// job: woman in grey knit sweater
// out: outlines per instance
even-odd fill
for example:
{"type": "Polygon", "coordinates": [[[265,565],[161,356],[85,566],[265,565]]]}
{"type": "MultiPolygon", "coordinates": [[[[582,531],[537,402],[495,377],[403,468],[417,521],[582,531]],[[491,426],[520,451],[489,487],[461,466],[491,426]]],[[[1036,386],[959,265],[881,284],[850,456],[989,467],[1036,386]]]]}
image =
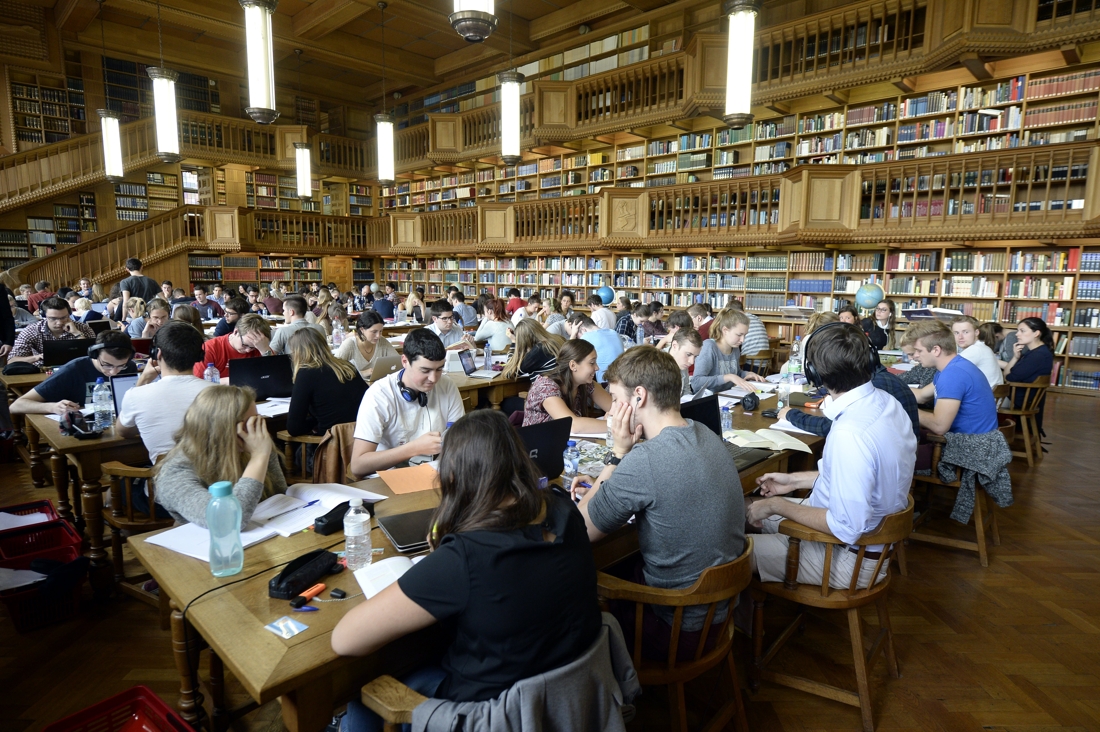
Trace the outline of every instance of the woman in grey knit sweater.
{"type": "Polygon", "coordinates": [[[206,508],[210,497],[208,486],[219,481],[233,482],[233,493],[242,507],[242,527],[249,521],[258,502],[265,497],[286,491],[287,487],[278,456],[267,430],[265,419],[258,415],[252,390],[228,385],[214,385],[201,391],[186,413],[182,427],[176,435],[176,445],[156,466],[155,499],[179,523],[190,522],[205,527],[206,508]]]}
{"type": "Polygon", "coordinates": [[[743,371],[740,367],[740,347],[750,327],[750,320],[743,312],[727,308],[721,311],[715,318],[711,325],[710,336],[703,344],[700,355],[696,358],[691,383],[694,393],[700,393],[704,388],[714,392],[719,392],[735,386],[752,391],[751,381],[763,381],[762,377],[752,371],[743,371]]]}

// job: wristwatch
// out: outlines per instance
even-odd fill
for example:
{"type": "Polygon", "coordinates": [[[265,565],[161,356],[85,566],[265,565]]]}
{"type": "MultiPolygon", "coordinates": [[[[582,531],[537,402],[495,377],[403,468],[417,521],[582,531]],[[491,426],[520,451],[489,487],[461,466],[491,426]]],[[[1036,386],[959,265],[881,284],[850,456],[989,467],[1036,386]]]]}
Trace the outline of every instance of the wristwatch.
{"type": "Polygon", "coordinates": [[[604,465],[616,466],[621,463],[621,458],[617,457],[613,452],[608,452],[606,456],[604,457],[603,462],[604,465]]]}

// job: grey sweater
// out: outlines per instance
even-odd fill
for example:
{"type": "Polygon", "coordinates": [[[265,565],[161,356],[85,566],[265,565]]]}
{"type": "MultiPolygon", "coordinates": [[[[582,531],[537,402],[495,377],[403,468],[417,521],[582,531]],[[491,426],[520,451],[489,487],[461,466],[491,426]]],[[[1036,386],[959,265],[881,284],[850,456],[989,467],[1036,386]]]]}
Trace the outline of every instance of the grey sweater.
{"type": "MultiPolygon", "coordinates": [[[[199,479],[187,457],[181,453],[176,453],[163,461],[158,467],[155,480],[155,501],[168,511],[178,524],[191,522],[205,528],[206,509],[210,496],[207,486],[199,479]]],[[[233,487],[233,495],[238,499],[242,509],[242,528],[248,523],[264,492],[264,483],[243,476],[233,487]]],[[[268,463],[267,474],[275,493],[286,493],[287,485],[280,464],[277,450],[273,448],[268,463]]]]}
{"type": "Polygon", "coordinates": [[[723,354],[714,339],[705,339],[700,355],[696,358],[691,383],[692,388],[697,394],[704,389],[709,389],[713,392],[719,392],[734,386],[725,380],[724,375],[729,374],[745,375],[740,368],[740,348],[733,348],[729,355],[723,354]]]}

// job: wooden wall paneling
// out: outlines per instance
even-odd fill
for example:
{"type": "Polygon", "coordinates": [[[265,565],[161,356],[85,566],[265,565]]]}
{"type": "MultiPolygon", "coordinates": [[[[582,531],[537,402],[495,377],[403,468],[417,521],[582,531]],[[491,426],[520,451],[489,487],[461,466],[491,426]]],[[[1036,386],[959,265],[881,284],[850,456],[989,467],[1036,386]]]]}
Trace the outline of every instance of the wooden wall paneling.
{"type": "Polygon", "coordinates": [[[323,274],[324,282],[334,282],[342,293],[352,289],[352,258],[348,256],[326,256],[323,260],[323,274]]]}
{"type": "Polygon", "coordinates": [[[430,114],[429,119],[429,128],[430,148],[433,152],[460,153],[464,150],[461,128],[461,114],[430,114]]]}
{"type": "Polygon", "coordinates": [[[573,129],[576,125],[576,101],[573,82],[536,80],[534,84],[535,90],[535,127],[550,127],[562,129],[573,129]]]}
{"type": "Polygon", "coordinates": [[[205,230],[208,242],[219,247],[231,247],[240,248],[240,218],[236,207],[213,207],[206,209],[205,218],[205,230]]]}
{"type": "Polygon", "coordinates": [[[506,244],[515,242],[515,217],[512,203],[500,203],[498,204],[484,204],[478,207],[479,212],[478,229],[478,239],[480,243],[506,244]]]}

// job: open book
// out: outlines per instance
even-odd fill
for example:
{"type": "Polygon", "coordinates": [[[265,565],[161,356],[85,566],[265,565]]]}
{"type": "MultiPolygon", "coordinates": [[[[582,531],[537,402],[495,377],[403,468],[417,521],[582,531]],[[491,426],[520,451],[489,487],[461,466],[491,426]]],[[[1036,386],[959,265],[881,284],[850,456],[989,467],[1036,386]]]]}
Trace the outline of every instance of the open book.
{"type": "Polygon", "coordinates": [[[365,504],[384,500],[386,496],[340,484],[296,484],[289,487],[286,494],[276,494],[258,504],[252,516],[250,526],[261,526],[286,538],[311,526],[316,518],[324,515],[338,505],[352,498],[362,498],[365,504]]]}
{"type": "Polygon", "coordinates": [[[739,447],[758,448],[776,450],[794,450],[811,453],[811,449],[803,442],[792,436],[780,431],[769,429],[762,429],[755,432],[748,430],[729,430],[724,435],[731,442],[739,447]]]}
{"type": "Polygon", "coordinates": [[[370,599],[397,580],[422,558],[421,556],[411,558],[400,556],[374,562],[355,571],[354,575],[363,592],[366,599],[370,599]]]}

